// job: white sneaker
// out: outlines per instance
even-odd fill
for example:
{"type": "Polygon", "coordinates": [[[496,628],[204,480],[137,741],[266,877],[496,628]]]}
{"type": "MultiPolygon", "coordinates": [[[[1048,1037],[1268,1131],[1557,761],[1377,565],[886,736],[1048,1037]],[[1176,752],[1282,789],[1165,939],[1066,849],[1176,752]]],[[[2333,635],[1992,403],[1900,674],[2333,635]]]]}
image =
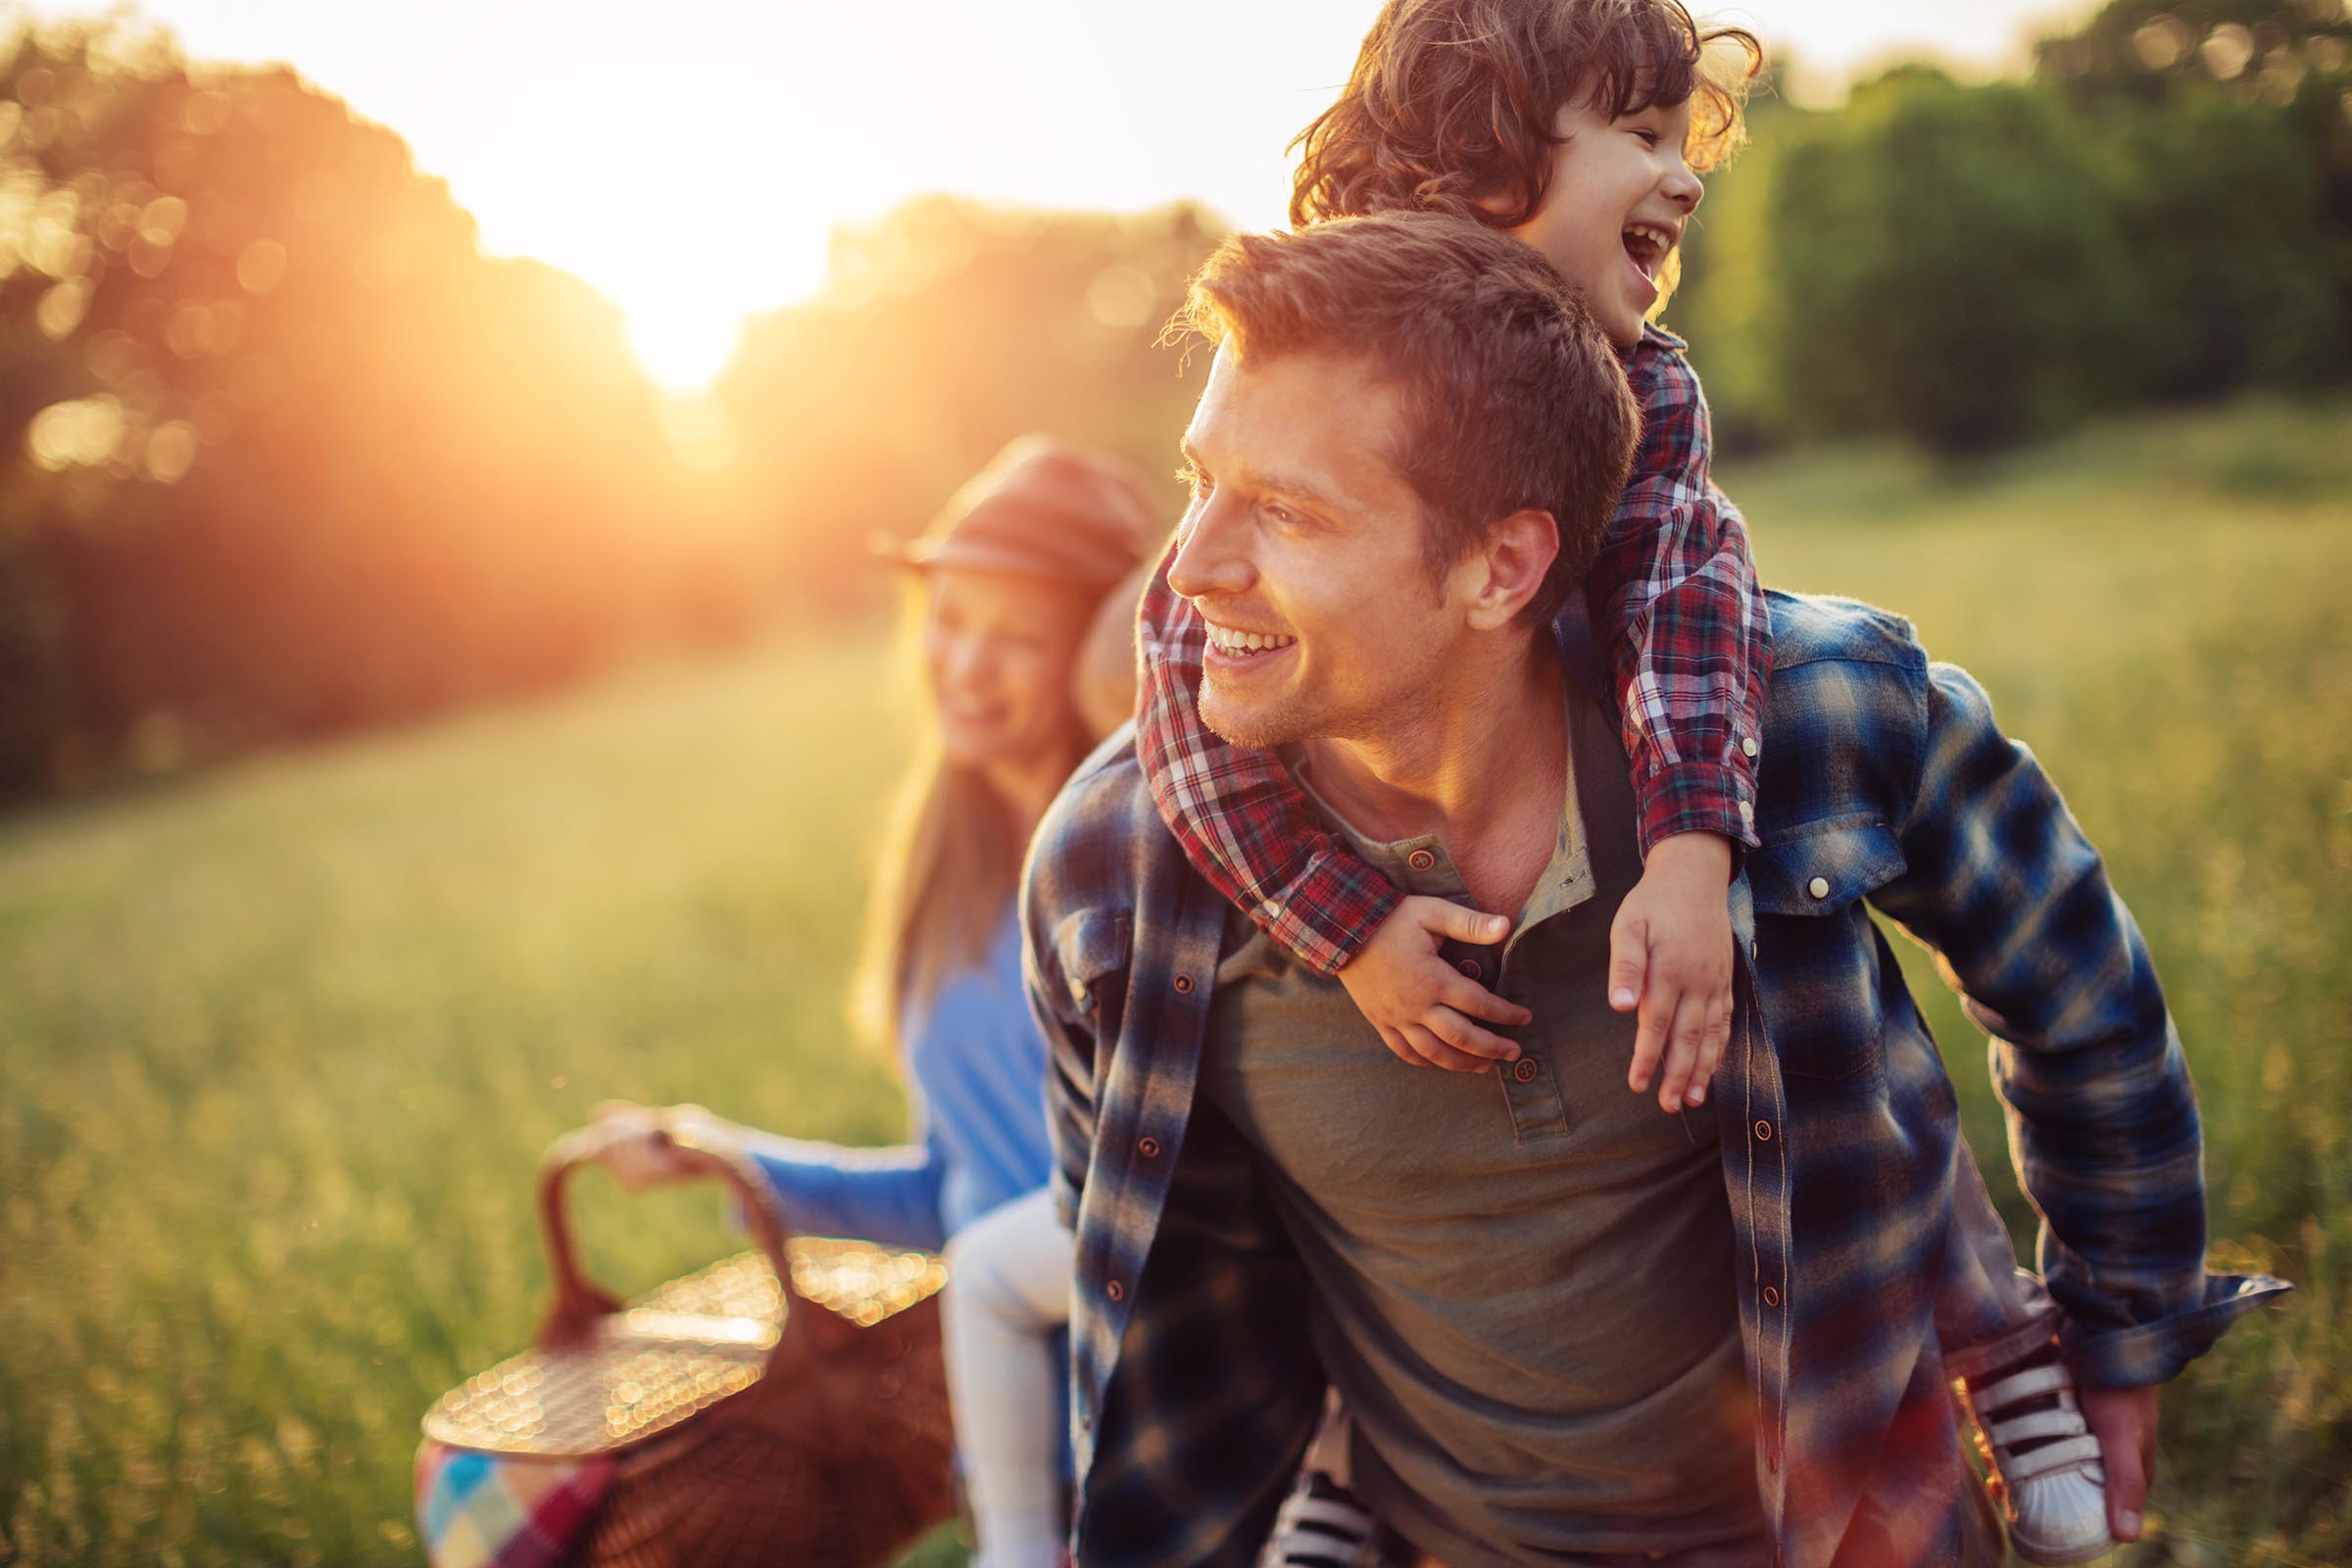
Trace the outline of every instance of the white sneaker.
{"type": "Polygon", "coordinates": [[[1331,1475],[1310,1467],[1279,1507],[1272,1532],[1258,1560],[1257,1568],[1376,1568],[1381,1559],[1377,1523],[1331,1475]]]}
{"type": "Polygon", "coordinates": [[[1982,1449],[1997,1479],[1996,1494],[2005,1504],[2012,1546],[2027,1561],[2043,1565],[2079,1564],[2101,1556],[2115,1548],[2107,1527],[2105,1477],[2099,1441],[2088,1429],[2076,1398],[2073,1378],[2053,1350],[1964,1385],[1982,1449]]]}

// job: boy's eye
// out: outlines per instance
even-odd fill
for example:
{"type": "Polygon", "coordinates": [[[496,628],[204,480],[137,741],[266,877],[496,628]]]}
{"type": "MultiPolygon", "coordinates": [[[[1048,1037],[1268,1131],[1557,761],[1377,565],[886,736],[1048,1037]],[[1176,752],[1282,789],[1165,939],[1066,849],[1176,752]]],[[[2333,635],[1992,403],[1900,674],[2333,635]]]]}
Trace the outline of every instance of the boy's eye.
{"type": "Polygon", "coordinates": [[[1185,485],[1196,499],[1204,498],[1213,488],[1212,483],[1207,475],[1195,466],[1178,466],[1174,476],[1185,485]]]}
{"type": "Polygon", "coordinates": [[[1643,127],[1635,127],[1632,133],[1643,141],[1646,146],[1653,147],[1657,146],[1660,140],[1659,134],[1654,130],[1643,127]]]}

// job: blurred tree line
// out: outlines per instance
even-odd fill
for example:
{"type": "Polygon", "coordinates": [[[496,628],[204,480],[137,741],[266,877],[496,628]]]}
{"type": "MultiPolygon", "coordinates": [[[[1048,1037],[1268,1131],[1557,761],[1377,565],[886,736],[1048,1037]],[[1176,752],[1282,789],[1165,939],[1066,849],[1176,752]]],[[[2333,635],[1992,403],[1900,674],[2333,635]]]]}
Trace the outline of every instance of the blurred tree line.
{"type": "Polygon", "coordinates": [[[2352,31],[2342,0],[2113,0],[2079,32],[2041,42],[2029,78],[1968,85],[1930,66],[1901,67],[1858,86],[1838,109],[1807,112],[1766,94],[1755,107],[1752,147],[1715,180],[1687,246],[1689,286],[1670,312],[1706,379],[1721,440],[1734,446],[1890,432],[1962,457],[2027,440],[2100,411],[2264,389],[2303,390],[2352,377],[2352,31]]]}
{"type": "MultiPolygon", "coordinates": [[[[1004,439],[1043,427],[1162,466],[1196,390],[1153,339],[1219,225],[1186,205],[1134,217],[1012,212],[931,196],[837,238],[821,294],[749,322],[721,382],[699,404],[665,400],[635,365],[615,307],[552,267],[482,256],[471,220],[398,140],[283,71],[189,67],[164,34],[121,19],[0,34],[0,794],[36,792],[556,687],[647,649],[727,641],[770,622],[868,613],[886,589],[864,549],[874,531],[908,532],[1004,439]]],[[[2352,364],[2352,38],[2341,0],[2115,1],[2077,33],[2043,43],[2028,79],[1973,85],[1919,66],[1886,73],[1833,111],[1759,99],[1753,147],[1713,182],[1670,321],[1693,338],[1727,446],[1892,433],[1961,456],[2027,439],[2106,408],[2343,381],[2352,364]]],[[[703,236],[680,233],[682,287],[703,236]]]]}
{"type": "MultiPolygon", "coordinates": [[[[889,586],[864,547],[874,531],[910,532],[1005,439],[1044,426],[1163,465],[1189,396],[1153,337],[1218,231],[1189,207],[1129,219],[1002,213],[943,198],[920,199],[871,228],[839,234],[823,297],[751,322],[720,387],[700,407],[670,407],[636,366],[617,310],[574,277],[534,262],[487,259],[443,182],[416,174],[404,143],[283,71],[189,68],[163,34],[122,20],[0,34],[0,795],[55,788],[555,687],[644,649],[732,638],[785,615],[833,617],[872,608],[889,586]]],[[[701,237],[679,244],[682,280],[701,237]]]]}

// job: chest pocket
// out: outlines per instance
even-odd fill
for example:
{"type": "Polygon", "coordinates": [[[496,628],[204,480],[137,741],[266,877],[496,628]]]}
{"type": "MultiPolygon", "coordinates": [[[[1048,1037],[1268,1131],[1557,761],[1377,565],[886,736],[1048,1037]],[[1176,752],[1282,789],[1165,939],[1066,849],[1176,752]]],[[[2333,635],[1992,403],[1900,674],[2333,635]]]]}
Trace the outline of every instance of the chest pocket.
{"type": "Polygon", "coordinates": [[[1755,910],[1767,1031],[1785,1072],[1799,1078],[1841,1079],[1884,1068],[1880,990],[1886,950],[1860,906],[1869,894],[1907,868],[1899,843],[1885,822],[1856,818],[1814,825],[1748,854],[1746,873],[1755,910]]]}
{"type": "Polygon", "coordinates": [[[1079,910],[1064,917],[1055,927],[1053,938],[1057,965],[1069,990],[1070,1003],[1078,1013],[1099,1025],[1118,1017],[1123,1004],[1126,975],[1130,959],[1131,919],[1125,911],[1092,908],[1079,910]]]}
{"type": "Polygon", "coordinates": [[[1905,870],[1907,864],[1892,831],[1881,821],[1821,823],[1750,853],[1746,862],[1756,913],[1763,915],[1818,916],[1840,912],[1905,870]]]}

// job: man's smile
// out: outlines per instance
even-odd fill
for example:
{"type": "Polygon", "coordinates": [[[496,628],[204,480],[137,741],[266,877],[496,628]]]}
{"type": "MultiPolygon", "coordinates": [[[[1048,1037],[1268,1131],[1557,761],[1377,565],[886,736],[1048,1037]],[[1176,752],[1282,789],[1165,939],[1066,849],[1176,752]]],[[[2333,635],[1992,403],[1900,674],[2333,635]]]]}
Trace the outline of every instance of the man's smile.
{"type": "Polygon", "coordinates": [[[1255,663],[1295,646],[1298,638],[1287,634],[1252,632],[1219,626],[1212,622],[1204,622],[1210,661],[1215,663],[1234,665],[1255,663]]]}

